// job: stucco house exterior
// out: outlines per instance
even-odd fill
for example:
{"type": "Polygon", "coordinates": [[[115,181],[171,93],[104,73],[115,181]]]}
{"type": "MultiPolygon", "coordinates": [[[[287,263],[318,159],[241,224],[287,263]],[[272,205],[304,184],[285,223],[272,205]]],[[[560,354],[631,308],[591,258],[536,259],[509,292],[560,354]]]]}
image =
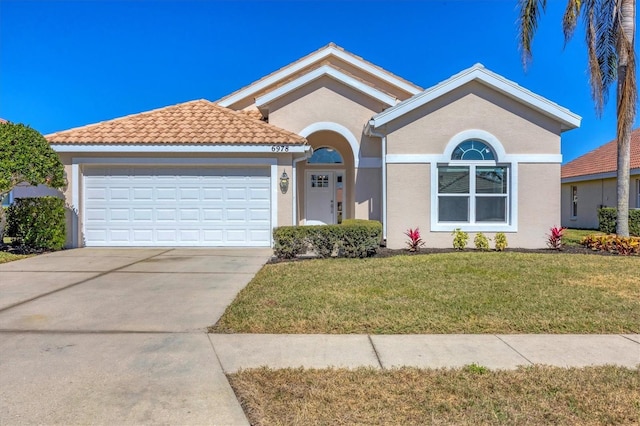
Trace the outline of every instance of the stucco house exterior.
{"type": "Polygon", "coordinates": [[[334,45],[330,44],[215,102],[198,100],[51,134],[46,136],[63,161],[69,183],[63,194],[74,213],[70,215],[68,246],[271,246],[274,226],[339,223],[343,218],[380,219],[388,247],[404,248],[406,229],[419,227],[429,247],[450,247],[453,228],[485,233],[506,232],[511,247],[542,247],[547,230],[560,222],[560,140],[563,132],[579,127],[581,117],[477,64],[426,90],[334,45]]]}
{"type": "MultiPolygon", "coordinates": [[[[617,207],[617,143],[615,139],[592,151],[571,161],[562,166],[562,226],[571,228],[598,229],[599,225],[598,216],[598,208],[603,207],[617,207]]],[[[634,130],[631,135],[631,150],[629,193],[629,209],[640,208],[640,128],[634,130]]]]}

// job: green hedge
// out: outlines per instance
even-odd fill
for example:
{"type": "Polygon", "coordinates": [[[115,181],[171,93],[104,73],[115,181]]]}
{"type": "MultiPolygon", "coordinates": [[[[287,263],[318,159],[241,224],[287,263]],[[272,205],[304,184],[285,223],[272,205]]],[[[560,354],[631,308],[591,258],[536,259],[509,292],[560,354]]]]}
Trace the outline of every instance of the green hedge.
{"type": "Polygon", "coordinates": [[[34,198],[17,198],[7,210],[7,235],[13,238],[13,244],[20,245],[30,249],[39,250],[58,250],[64,247],[66,236],[66,229],[65,206],[64,200],[49,196],[34,198]]]}
{"type": "Polygon", "coordinates": [[[324,258],[333,256],[355,258],[362,258],[375,254],[380,244],[382,236],[382,225],[378,221],[358,220],[346,220],[340,225],[300,226],[286,226],[275,228],[273,232],[274,242],[274,254],[281,259],[290,259],[306,252],[306,248],[311,248],[318,257],[324,258]]]}
{"type": "MultiPolygon", "coordinates": [[[[608,234],[615,234],[616,230],[617,208],[605,207],[598,210],[599,228],[600,231],[608,234]]],[[[631,236],[640,236],[640,209],[629,209],[629,230],[631,236]]]]}

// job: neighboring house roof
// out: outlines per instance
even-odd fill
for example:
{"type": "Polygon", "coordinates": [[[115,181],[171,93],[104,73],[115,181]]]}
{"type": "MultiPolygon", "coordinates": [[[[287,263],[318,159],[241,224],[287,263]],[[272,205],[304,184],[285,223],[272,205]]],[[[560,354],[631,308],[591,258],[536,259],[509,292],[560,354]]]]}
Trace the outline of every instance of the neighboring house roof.
{"type": "MultiPolygon", "coordinates": [[[[411,95],[421,92],[422,88],[371,63],[347,51],[333,43],[329,44],[306,56],[218,100],[219,104],[223,106],[231,106],[249,97],[253,98],[265,95],[265,89],[277,87],[288,83],[299,73],[303,71],[326,65],[328,58],[335,57],[355,68],[379,79],[411,95]]],[[[360,80],[360,83],[368,85],[379,90],[384,91],[368,81],[360,80]]],[[[349,75],[348,70],[341,70],[345,75],[349,75]]]]}
{"type": "MultiPolygon", "coordinates": [[[[617,171],[617,140],[615,139],[573,160],[562,166],[561,175],[562,179],[585,177],[594,175],[609,174],[615,175],[617,171]]],[[[632,130],[630,149],[631,153],[630,164],[630,168],[640,170],[640,128],[632,130]]]]}
{"type": "Polygon", "coordinates": [[[581,117],[562,107],[518,85],[518,84],[488,70],[483,65],[479,63],[426,90],[374,116],[369,124],[373,127],[377,128],[426,104],[437,98],[458,88],[472,81],[478,82],[485,85],[558,121],[562,124],[562,130],[570,130],[580,126],[581,117]]]}
{"type": "Polygon", "coordinates": [[[4,119],[0,118],[0,123],[7,123],[8,121],[4,119]]]}
{"type": "Polygon", "coordinates": [[[281,144],[302,145],[307,142],[303,137],[251,117],[246,114],[222,107],[212,102],[203,99],[183,103],[102,122],[46,135],[46,139],[52,144],[229,144],[281,144]]]}

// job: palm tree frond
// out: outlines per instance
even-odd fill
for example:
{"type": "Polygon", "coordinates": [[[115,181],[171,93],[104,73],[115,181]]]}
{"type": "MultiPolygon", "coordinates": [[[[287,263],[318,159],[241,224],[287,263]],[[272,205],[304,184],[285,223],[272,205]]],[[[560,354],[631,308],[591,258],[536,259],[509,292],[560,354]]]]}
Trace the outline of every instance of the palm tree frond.
{"type": "Polygon", "coordinates": [[[582,4],[583,4],[581,0],[568,0],[566,8],[563,16],[563,20],[562,24],[565,42],[565,46],[572,37],[574,33],[580,13],[582,4]]]}
{"type": "Polygon", "coordinates": [[[540,15],[546,10],[546,0],[519,0],[519,16],[518,20],[519,34],[519,42],[521,51],[523,67],[526,69],[527,65],[532,61],[532,45],[533,37],[537,28],[540,15]]]}
{"type": "Polygon", "coordinates": [[[596,112],[601,115],[604,108],[606,97],[603,92],[602,77],[597,52],[597,31],[596,27],[595,10],[592,8],[588,8],[585,17],[586,40],[588,55],[589,80],[592,93],[592,98],[594,99],[596,112]]]}

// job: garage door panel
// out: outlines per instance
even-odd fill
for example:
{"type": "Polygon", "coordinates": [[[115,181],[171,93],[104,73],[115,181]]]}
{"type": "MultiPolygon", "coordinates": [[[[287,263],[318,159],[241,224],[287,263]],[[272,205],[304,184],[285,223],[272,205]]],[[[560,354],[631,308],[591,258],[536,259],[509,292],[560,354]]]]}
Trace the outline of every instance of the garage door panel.
{"type": "Polygon", "coordinates": [[[84,236],[87,245],[101,246],[118,245],[170,246],[174,245],[193,246],[199,245],[214,246],[269,246],[271,239],[271,196],[269,168],[244,169],[240,168],[193,167],[136,167],[85,167],[84,236]]]}

